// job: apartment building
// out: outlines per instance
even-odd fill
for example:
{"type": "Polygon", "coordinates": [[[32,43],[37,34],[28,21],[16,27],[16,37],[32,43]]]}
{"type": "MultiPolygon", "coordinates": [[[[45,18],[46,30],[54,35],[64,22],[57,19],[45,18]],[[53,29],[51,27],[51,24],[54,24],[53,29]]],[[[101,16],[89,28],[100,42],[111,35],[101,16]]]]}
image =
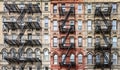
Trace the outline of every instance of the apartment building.
{"type": "Polygon", "coordinates": [[[120,63],[119,58],[120,60],[119,54],[120,54],[119,50],[120,29],[120,23],[119,18],[120,18],[119,14],[120,8],[120,0],[3,0],[5,1],[0,1],[0,8],[1,6],[0,13],[0,23],[1,21],[0,28],[0,52],[1,50],[0,57],[0,70],[120,70],[120,63]]]}
{"type": "Polygon", "coordinates": [[[86,28],[87,27],[85,31],[88,32],[85,34],[86,44],[86,59],[87,61],[86,66],[86,70],[94,70],[92,69],[99,70],[120,70],[119,64],[120,66],[119,58],[120,60],[119,53],[120,53],[119,50],[119,36],[120,38],[119,32],[120,34],[119,27],[120,27],[119,22],[119,15],[120,1],[118,0],[84,0],[85,8],[85,15],[84,24],[86,24],[86,28]]]}
{"type": "Polygon", "coordinates": [[[48,0],[11,0],[5,0],[0,2],[1,7],[0,12],[1,10],[1,22],[0,26],[1,34],[1,43],[0,41],[1,46],[0,51],[1,49],[0,62],[0,69],[3,70],[48,70],[50,69],[49,52],[50,54],[49,47],[50,43],[49,38],[49,32],[50,24],[49,26],[50,20],[49,21],[50,15],[50,9],[49,4],[50,6],[50,1],[48,0]],[[46,41],[48,42],[45,42],[46,41]]]}
{"type": "Polygon", "coordinates": [[[83,48],[82,37],[83,37],[82,33],[82,29],[81,24],[82,24],[82,20],[84,20],[84,9],[83,0],[51,0],[51,47],[50,45],[51,51],[51,70],[84,70],[85,68],[85,57],[84,59],[85,53],[85,49],[83,48]]]}

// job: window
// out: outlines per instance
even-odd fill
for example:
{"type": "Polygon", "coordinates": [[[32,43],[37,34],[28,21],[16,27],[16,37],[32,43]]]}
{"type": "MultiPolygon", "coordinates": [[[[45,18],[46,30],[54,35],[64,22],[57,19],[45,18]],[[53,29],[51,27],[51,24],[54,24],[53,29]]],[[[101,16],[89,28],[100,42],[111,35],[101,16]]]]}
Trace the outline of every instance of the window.
{"type": "Polygon", "coordinates": [[[74,43],[74,37],[70,37],[70,43],[74,43]]]}
{"type": "Polygon", "coordinates": [[[58,64],[58,55],[54,55],[54,64],[58,64]]]}
{"type": "Polygon", "coordinates": [[[113,41],[112,45],[113,47],[117,47],[117,37],[113,37],[113,39],[112,43],[113,41]]]}
{"type": "Polygon", "coordinates": [[[92,21],[90,20],[88,20],[87,25],[87,30],[90,31],[92,30],[92,21]]]}
{"type": "Polygon", "coordinates": [[[11,57],[15,57],[16,53],[15,49],[12,48],[10,51],[11,57]]]}
{"type": "Polygon", "coordinates": [[[82,37],[78,37],[78,46],[81,47],[82,45],[82,37]]]}
{"type": "Polygon", "coordinates": [[[57,13],[57,4],[53,4],[53,13],[57,13]]]}
{"type": "Polygon", "coordinates": [[[92,55],[90,54],[88,54],[87,59],[87,64],[92,64],[93,59],[92,61],[92,55]]]}
{"type": "Polygon", "coordinates": [[[62,7],[62,11],[65,12],[65,4],[62,4],[61,7],[62,7]]]}
{"type": "Polygon", "coordinates": [[[63,61],[64,59],[64,63],[65,65],[66,63],[66,59],[65,61],[64,58],[65,58],[65,54],[63,54],[62,57],[62,63],[63,61]]]}
{"type": "Polygon", "coordinates": [[[117,55],[118,54],[114,53],[112,55],[112,60],[113,64],[117,64],[117,55]]]}
{"type": "Polygon", "coordinates": [[[57,21],[53,21],[53,30],[56,31],[58,30],[58,25],[57,21]]]}
{"type": "Polygon", "coordinates": [[[96,63],[100,63],[100,55],[98,53],[96,56],[96,63]]]}
{"type": "Polygon", "coordinates": [[[78,57],[78,63],[81,64],[83,60],[82,61],[83,57],[82,54],[79,54],[78,57]]]}
{"type": "Polygon", "coordinates": [[[12,34],[12,40],[14,40],[18,37],[17,36],[16,34],[12,34]]]}
{"type": "Polygon", "coordinates": [[[58,39],[59,38],[55,37],[53,39],[53,47],[57,47],[58,43],[58,39]]]}
{"type": "Polygon", "coordinates": [[[45,49],[44,52],[44,60],[47,61],[49,60],[49,53],[47,49],[45,49]]]}
{"type": "Polygon", "coordinates": [[[92,47],[92,38],[90,37],[88,37],[87,41],[87,45],[88,47],[92,47]]]}
{"type": "Polygon", "coordinates": [[[107,57],[104,57],[104,64],[108,64],[109,62],[109,53],[107,52],[105,52],[105,56],[107,57]]]}
{"type": "Polygon", "coordinates": [[[88,13],[91,13],[92,7],[92,6],[93,5],[89,4],[88,3],[87,8],[88,13]]]}
{"type": "Polygon", "coordinates": [[[48,67],[44,67],[44,70],[48,70],[48,67]]]}
{"type": "Polygon", "coordinates": [[[96,38],[96,43],[100,43],[100,37],[98,35],[96,38]]]}
{"type": "Polygon", "coordinates": [[[114,14],[117,10],[117,4],[112,4],[112,11],[114,14]]]}
{"type": "MultiPolygon", "coordinates": [[[[24,9],[25,6],[23,2],[20,4],[19,5],[18,7],[21,9],[24,9]]],[[[32,5],[31,2],[30,5],[32,5]]]]}
{"type": "Polygon", "coordinates": [[[48,17],[45,17],[44,20],[45,25],[43,26],[48,27],[48,17]]]}
{"type": "Polygon", "coordinates": [[[74,20],[70,20],[70,25],[74,25],[74,20]]]}
{"type": "Polygon", "coordinates": [[[75,56],[76,55],[72,54],[70,56],[70,62],[74,62],[75,60],[75,56]]]}
{"type": "Polygon", "coordinates": [[[116,20],[113,20],[112,23],[112,30],[116,30],[117,28],[117,24],[116,20]]]}
{"type": "Polygon", "coordinates": [[[48,11],[48,3],[45,3],[45,7],[44,10],[47,11],[48,11]]]}
{"type": "Polygon", "coordinates": [[[28,58],[32,58],[32,49],[27,49],[27,56],[28,58]]]}
{"type": "Polygon", "coordinates": [[[28,40],[32,40],[32,34],[28,34],[28,40]]]}
{"type": "Polygon", "coordinates": [[[40,50],[37,48],[35,51],[35,57],[40,59],[40,50]]]}
{"type": "Polygon", "coordinates": [[[82,30],[82,21],[80,20],[78,20],[78,30],[82,30]]]}
{"type": "Polygon", "coordinates": [[[80,14],[82,11],[82,4],[78,4],[78,13],[80,14]]]}
{"type": "Polygon", "coordinates": [[[48,43],[49,38],[48,33],[45,33],[44,36],[44,42],[47,43],[48,43]]]}
{"type": "Polygon", "coordinates": [[[2,59],[5,60],[4,58],[7,56],[7,51],[8,50],[4,49],[2,51],[2,59]]]}

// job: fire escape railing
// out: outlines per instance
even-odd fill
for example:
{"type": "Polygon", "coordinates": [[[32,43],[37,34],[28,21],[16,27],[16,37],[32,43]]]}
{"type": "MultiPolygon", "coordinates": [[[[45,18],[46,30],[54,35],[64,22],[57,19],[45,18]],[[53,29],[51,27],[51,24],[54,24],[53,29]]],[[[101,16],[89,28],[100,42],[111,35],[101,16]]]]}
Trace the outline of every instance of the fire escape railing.
{"type": "Polygon", "coordinates": [[[19,29],[20,30],[19,34],[16,39],[17,40],[12,40],[5,38],[5,40],[4,40],[7,44],[11,46],[16,45],[20,47],[20,50],[18,52],[18,56],[16,57],[8,57],[8,56],[4,58],[10,63],[12,62],[21,63],[22,61],[23,65],[24,66],[25,66],[24,64],[27,62],[40,62],[42,61],[38,58],[29,58],[27,57],[23,58],[22,55],[26,45],[32,45],[30,46],[36,45],[40,45],[41,47],[41,42],[40,44],[39,40],[35,39],[36,40],[25,40],[23,43],[22,38],[23,37],[26,30],[27,29],[32,29],[30,28],[35,29],[41,29],[40,24],[37,22],[32,22],[32,21],[28,23],[27,23],[23,21],[25,14],[42,13],[40,9],[38,4],[23,4],[26,6],[23,8],[18,8],[18,5],[16,4],[12,4],[4,3],[5,6],[9,13],[17,13],[21,15],[18,17],[16,22],[11,21],[9,22],[4,22],[5,26],[12,30],[13,28],[15,29],[19,29]],[[15,28],[13,27],[15,26],[15,28]]]}
{"type": "MultiPolygon", "coordinates": [[[[102,68],[100,69],[104,70],[104,68],[110,68],[110,70],[111,70],[112,63],[111,58],[111,49],[112,45],[110,41],[111,35],[111,29],[112,27],[110,21],[108,24],[108,19],[107,21],[106,17],[109,17],[110,20],[111,8],[112,7],[108,7],[108,10],[107,11],[103,11],[102,12],[101,7],[97,7],[95,10],[95,13],[94,18],[97,17],[101,17],[104,23],[107,28],[105,29],[102,28],[101,23],[98,22],[98,20],[95,20],[95,25],[96,23],[95,28],[95,33],[97,34],[101,34],[106,45],[107,46],[102,46],[101,43],[96,42],[95,45],[95,50],[94,48],[95,53],[96,53],[100,52],[102,56],[98,59],[103,59],[101,60],[99,61],[101,62],[96,62],[96,58],[95,60],[95,64],[94,68],[102,68]],[[109,36],[109,38],[106,37],[106,34],[110,35],[109,36]],[[106,53],[107,50],[108,55],[107,57],[107,54],[104,53],[106,53]],[[106,60],[106,64],[105,62],[106,60]]],[[[95,59],[96,57],[98,55],[95,55],[95,59]]]]}
{"type": "Polygon", "coordinates": [[[66,53],[64,59],[63,59],[61,63],[60,61],[60,66],[67,66],[68,68],[68,70],[71,70],[69,69],[77,64],[74,62],[66,62],[65,64],[65,61],[67,57],[70,50],[75,48],[75,43],[66,43],[66,41],[68,38],[69,34],[73,33],[72,34],[75,32],[75,25],[66,25],[67,19],[68,21],[69,16],[73,16],[70,14],[75,14],[75,8],[73,7],[68,7],[70,8],[69,11],[64,11],[63,12],[62,7],[59,7],[60,16],[65,16],[65,18],[62,23],[62,24],[59,25],[59,30],[61,34],[64,33],[62,34],[66,34],[66,35],[63,40],[59,45],[60,49],[62,49],[66,50],[66,53]]]}

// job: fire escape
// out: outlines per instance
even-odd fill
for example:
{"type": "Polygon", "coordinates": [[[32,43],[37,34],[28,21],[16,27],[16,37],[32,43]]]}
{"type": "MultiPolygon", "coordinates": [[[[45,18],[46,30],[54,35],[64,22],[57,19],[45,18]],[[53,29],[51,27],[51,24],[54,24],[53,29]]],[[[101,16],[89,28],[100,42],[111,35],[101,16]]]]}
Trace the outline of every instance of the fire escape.
{"type": "Polygon", "coordinates": [[[71,67],[75,67],[76,65],[76,63],[74,62],[70,62],[72,61],[69,62],[65,62],[67,61],[66,58],[70,56],[68,56],[70,50],[74,50],[75,48],[75,43],[69,43],[71,42],[68,43],[67,41],[70,34],[74,34],[75,32],[75,25],[73,24],[74,25],[66,24],[66,22],[67,22],[69,17],[72,16],[70,17],[75,17],[75,8],[73,7],[64,7],[68,9],[68,11],[63,10],[63,8],[61,7],[59,7],[59,13],[60,17],[64,17],[66,18],[61,20],[61,24],[59,24],[59,28],[60,34],[61,34],[65,35],[63,40],[59,45],[59,47],[60,49],[65,51],[66,49],[66,53],[64,59],[59,63],[61,67],[68,67],[68,69],[66,70],[70,70],[71,67]]]}
{"type": "Polygon", "coordinates": [[[10,46],[17,46],[21,49],[18,51],[18,55],[13,57],[9,56],[6,56],[5,59],[6,61],[7,59],[8,63],[15,63],[22,64],[22,66],[21,70],[24,70],[24,67],[27,62],[32,62],[30,63],[36,62],[40,62],[41,64],[41,59],[40,59],[36,57],[30,57],[32,58],[27,57],[23,57],[23,53],[25,52],[23,52],[26,46],[42,46],[39,39],[27,39],[23,41],[24,34],[27,29],[32,29],[41,30],[41,27],[39,22],[37,21],[31,22],[33,21],[29,22],[30,21],[26,22],[23,21],[25,14],[31,14],[33,15],[35,13],[42,13],[38,4],[24,4],[24,8],[20,8],[19,9],[18,4],[9,4],[5,2],[4,4],[10,15],[12,13],[20,14],[16,21],[3,21],[3,22],[5,26],[8,30],[20,30],[19,33],[19,34],[16,39],[9,39],[9,35],[8,37],[4,39],[5,43],[9,45],[10,46]]]}
{"type": "Polygon", "coordinates": [[[107,10],[102,9],[102,7],[96,7],[95,12],[94,18],[95,22],[95,34],[101,34],[101,35],[103,38],[105,44],[104,45],[99,42],[97,42],[95,43],[95,47],[94,52],[96,53],[100,53],[101,54],[100,57],[97,57],[97,55],[95,55],[95,64],[94,68],[96,69],[99,68],[102,70],[104,70],[106,68],[110,68],[110,70],[111,70],[112,63],[111,58],[111,49],[112,45],[110,40],[111,38],[111,30],[112,26],[110,21],[108,20],[110,20],[111,12],[111,6],[110,8],[109,6],[107,10]],[[99,17],[100,19],[100,16],[102,20],[98,20],[99,17]],[[105,25],[102,25],[103,24],[105,25]]]}

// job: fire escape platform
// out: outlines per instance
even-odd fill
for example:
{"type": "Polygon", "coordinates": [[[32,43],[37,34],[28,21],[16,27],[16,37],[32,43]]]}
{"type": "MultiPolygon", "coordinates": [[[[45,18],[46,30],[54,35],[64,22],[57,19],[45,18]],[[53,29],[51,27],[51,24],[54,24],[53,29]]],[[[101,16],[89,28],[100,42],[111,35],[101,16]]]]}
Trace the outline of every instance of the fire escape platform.
{"type": "Polygon", "coordinates": [[[39,23],[38,21],[28,21],[26,22],[25,22],[27,26],[28,29],[32,29],[41,30],[42,28],[39,23]]]}
{"type": "Polygon", "coordinates": [[[71,64],[71,68],[72,67],[76,66],[76,63],[74,62],[69,62],[65,63],[61,62],[60,63],[59,62],[60,66],[65,66],[66,67],[67,66],[68,68],[71,64]]]}
{"type": "Polygon", "coordinates": [[[5,57],[4,59],[8,61],[10,63],[15,63],[28,62],[43,62],[38,58],[32,58],[34,57],[30,58],[27,57],[23,58],[11,57],[5,57]]]}
{"type": "Polygon", "coordinates": [[[62,44],[63,43],[59,44],[60,49],[67,49],[72,45],[71,49],[75,49],[75,43],[68,43],[62,44]]]}
{"type": "Polygon", "coordinates": [[[103,63],[96,63],[94,68],[104,68],[102,67],[106,68],[110,68],[112,64],[112,63],[105,64],[103,63]]]}
{"type": "Polygon", "coordinates": [[[20,29],[20,27],[17,22],[7,21],[5,21],[3,22],[5,26],[9,29],[15,30],[16,29],[20,29]]]}
{"type": "Polygon", "coordinates": [[[18,40],[5,39],[5,43],[9,44],[11,46],[17,46],[15,45],[20,46],[24,44],[26,46],[42,46],[42,45],[38,39],[32,40],[26,40],[23,42],[22,42],[18,40]]]}
{"type": "Polygon", "coordinates": [[[59,30],[61,33],[67,33],[69,31],[70,27],[71,26],[72,27],[72,31],[71,29],[70,33],[74,33],[75,31],[75,25],[71,25],[67,26],[66,27],[68,28],[61,27],[60,25],[59,30]]]}
{"type": "Polygon", "coordinates": [[[104,16],[109,17],[111,15],[111,11],[112,7],[108,7],[108,10],[104,11],[101,10],[101,7],[97,7],[95,10],[95,12],[94,16],[97,17],[101,17],[101,13],[105,14],[104,15],[104,16]],[[100,11],[102,12],[99,12],[100,11]]]}

